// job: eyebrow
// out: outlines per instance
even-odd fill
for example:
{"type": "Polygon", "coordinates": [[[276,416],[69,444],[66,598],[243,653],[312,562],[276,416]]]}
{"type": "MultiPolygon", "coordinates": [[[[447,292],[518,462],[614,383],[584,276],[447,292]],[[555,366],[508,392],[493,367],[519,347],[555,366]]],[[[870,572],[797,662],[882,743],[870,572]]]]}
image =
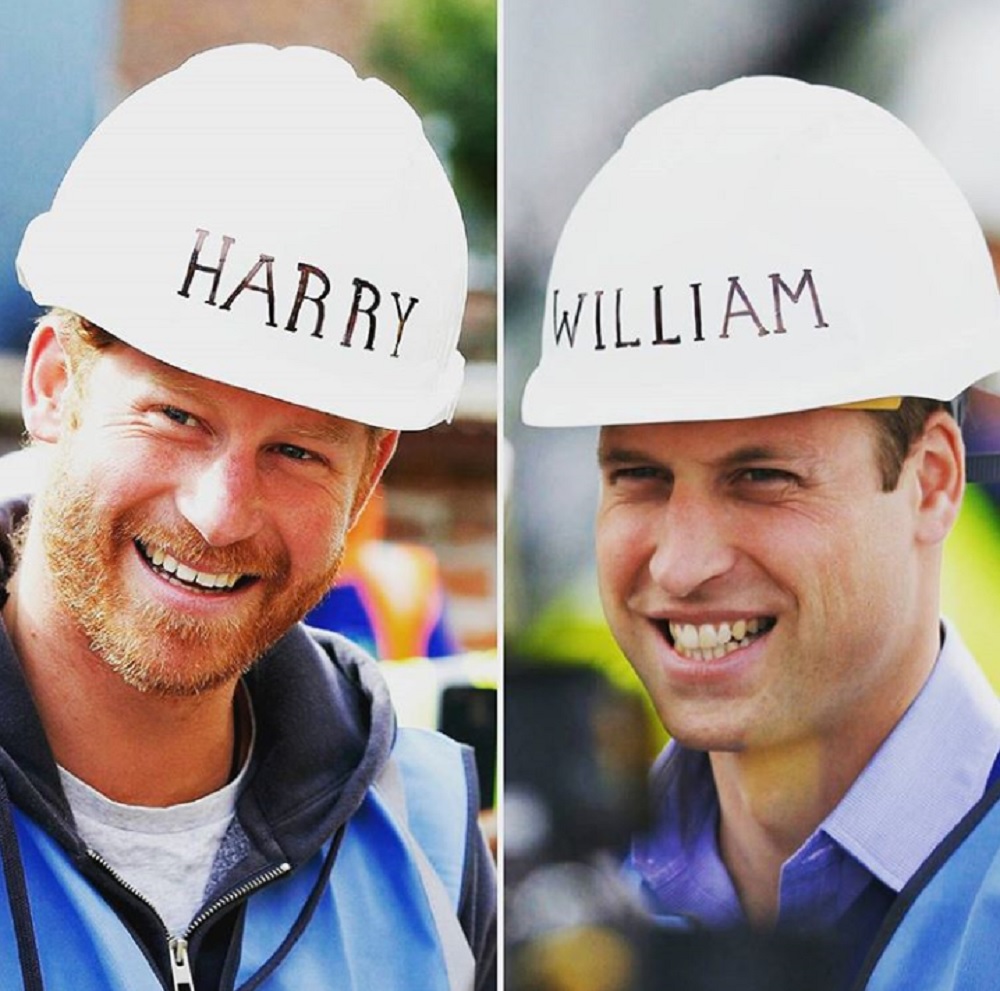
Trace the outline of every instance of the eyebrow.
{"type": "Polygon", "coordinates": [[[190,381],[191,377],[198,379],[190,373],[185,373],[165,363],[158,361],[151,374],[152,381],[158,386],[197,399],[204,401],[205,397],[196,380],[190,381]]]}
{"type": "Polygon", "coordinates": [[[597,452],[598,465],[602,467],[611,465],[630,464],[643,461],[657,460],[647,453],[627,448],[599,446],[597,452]]]}
{"type": "Polygon", "coordinates": [[[764,445],[749,445],[730,452],[716,462],[721,465],[741,466],[750,463],[775,460],[788,461],[801,461],[805,456],[799,452],[794,453],[777,447],[771,447],[764,445]]]}
{"type": "MultiPolygon", "coordinates": [[[[737,448],[706,463],[715,468],[733,468],[766,461],[778,461],[799,463],[806,462],[811,463],[816,459],[811,451],[794,451],[777,446],[756,444],[737,448]]],[[[622,447],[598,447],[598,463],[600,467],[648,462],[669,466],[671,461],[644,450],[622,447]]]]}
{"type": "Polygon", "coordinates": [[[298,438],[333,444],[342,444],[348,442],[351,438],[351,432],[350,421],[336,417],[331,414],[322,414],[329,418],[320,425],[312,426],[290,427],[290,433],[298,438]]]}

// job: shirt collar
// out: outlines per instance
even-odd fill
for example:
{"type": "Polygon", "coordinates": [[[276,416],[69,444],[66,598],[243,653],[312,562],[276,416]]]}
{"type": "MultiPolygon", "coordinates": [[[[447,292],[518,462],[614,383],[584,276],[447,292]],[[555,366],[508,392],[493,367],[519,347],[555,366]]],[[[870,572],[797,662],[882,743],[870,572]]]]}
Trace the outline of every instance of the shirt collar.
{"type": "Polygon", "coordinates": [[[703,752],[688,750],[671,741],[657,760],[651,775],[651,789],[655,806],[656,824],[650,833],[634,839],[625,874],[646,891],[652,913],[674,917],[687,917],[702,924],[721,926],[738,924],[743,919],[738,896],[721,858],[717,841],[719,810],[708,755],[703,752]]]}
{"type": "Polygon", "coordinates": [[[943,644],[937,661],[923,689],[821,828],[887,886],[898,892],[940,842],[982,795],[1000,746],[1000,701],[955,629],[945,624],[943,644]]]}

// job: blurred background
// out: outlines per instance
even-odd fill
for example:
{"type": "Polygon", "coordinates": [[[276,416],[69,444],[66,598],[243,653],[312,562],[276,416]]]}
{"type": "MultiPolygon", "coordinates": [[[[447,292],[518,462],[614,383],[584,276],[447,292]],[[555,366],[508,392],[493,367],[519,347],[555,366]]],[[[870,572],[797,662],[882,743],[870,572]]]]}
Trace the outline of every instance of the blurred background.
{"type": "MultiPolygon", "coordinates": [[[[0,376],[0,453],[17,449],[22,431],[18,395],[22,353],[38,311],[14,275],[14,260],[24,227],[33,216],[47,209],[63,172],[95,124],[124,96],[203,49],[234,42],[316,45],[341,54],[363,75],[375,75],[392,84],[416,109],[459,194],[470,240],[470,289],[460,347],[468,362],[466,382],[453,423],[405,435],[365,519],[352,538],[340,586],[309,619],[316,624],[344,630],[386,662],[404,721],[436,724],[478,746],[485,804],[492,805],[495,791],[497,647],[496,125],[497,14],[494,0],[218,0],[43,0],[26,4],[3,0],[0,42],[0,376]]],[[[9,495],[32,484],[10,462],[0,463],[0,491],[9,495]]]]}
{"type": "MultiPolygon", "coordinates": [[[[510,483],[505,528],[506,823],[509,938],[533,944],[510,975],[509,987],[600,989],[658,987],[663,974],[622,976],[630,961],[620,945],[596,953],[593,922],[622,916],[606,878],[575,870],[538,878],[538,865],[582,861],[595,868],[595,851],[616,851],[643,817],[643,769],[665,740],[629,668],[605,628],[596,591],[592,525],[597,500],[596,429],[531,429],[520,423],[520,393],[538,357],[545,284],[557,238],[578,195],[638,119],[673,97],[745,74],[780,74],[847,88],[889,108],[910,125],[947,166],[973,204],[996,259],[1000,253],[1000,14],[997,4],[975,0],[800,0],[621,0],[613,4],[592,0],[504,0],[504,416],[510,483]],[[583,938],[537,939],[541,933],[562,930],[570,917],[583,938]],[[546,913],[545,903],[563,906],[546,913]]],[[[944,606],[996,687],[1000,688],[1000,646],[990,618],[1000,598],[1000,489],[972,486],[946,551],[944,606]]],[[[972,408],[965,434],[971,450],[1000,450],[996,398],[978,397],[972,408]]],[[[735,983],[691,986],[748,987],[746,971],[735,983]]]]}

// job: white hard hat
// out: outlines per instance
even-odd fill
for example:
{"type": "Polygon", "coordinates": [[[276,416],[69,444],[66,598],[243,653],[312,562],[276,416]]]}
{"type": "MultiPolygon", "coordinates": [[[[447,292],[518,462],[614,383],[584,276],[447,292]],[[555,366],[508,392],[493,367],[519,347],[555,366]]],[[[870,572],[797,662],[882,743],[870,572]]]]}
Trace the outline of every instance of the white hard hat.
{"type": "Polygon", "coordinates": [[[565,226],[555,255],[546,297],[541,360],[524,390],[523,419],[537,426],[572,426],[753,417],[886,397],[913,396],[950,400],[975,380],[1000,367],[1000,300],[983,237],[967,204],[940,166],[907,128],[879,107],[851,93],[786,79],[757,76],[676,99],[640,121],[582,195],[565,226]]]}
{"type": "Polygon", "coordinates": [[[452,415],[465,364],[456,347],[465,303],[467,254],[464,228],[455,196],[413,110],[396,92],[376,79],[361,80],[343,59],[319,49],[237,45],[204,52],[128,97],[96,129],[70,167],[48,212],[34,219],[26,231],[18,259],[19,278],[40,305],[71,309],[145,353],[190,372],[311,408],[390,429],[421,429],[452,415]]]}

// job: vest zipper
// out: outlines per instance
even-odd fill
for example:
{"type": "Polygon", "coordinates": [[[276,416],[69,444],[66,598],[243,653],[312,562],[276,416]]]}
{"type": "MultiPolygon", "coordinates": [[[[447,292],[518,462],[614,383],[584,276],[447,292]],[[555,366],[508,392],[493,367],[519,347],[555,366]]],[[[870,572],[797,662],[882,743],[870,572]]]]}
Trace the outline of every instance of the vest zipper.
{"type": "Polygon", "coordinates": [[[291,871],[291,864],[283,862],[252,877],[242,884],[227,892],[196,915],[185,931],[184,936],[189,937],[196,928],[218,911],[238,901],[257,890],[291,871]]]}
{"type": "Polygon", "coordinates": [[[87,849],[88,856],[105,871],[123,888],[149,908],[160,922],[168,946],[173,986],[173,991],[196,991],[188,953],[188,942],[195,929],[220,910],[238,901],[291,871],[291,864],[284,862],[261,872],[229,891],[198,913],[181,935],[175,936],[170,933],[153,904],[136,888],[126,880],[95,850],[87,849]]]}
{"type": "Polygon", "coordinates": [[[187,950],[188,944],[187,939],[183,937],[175,937],[168,940],[170,954],[171,972],[173,983],[173,991],[195,991],[194,981],[187,950]]]}

